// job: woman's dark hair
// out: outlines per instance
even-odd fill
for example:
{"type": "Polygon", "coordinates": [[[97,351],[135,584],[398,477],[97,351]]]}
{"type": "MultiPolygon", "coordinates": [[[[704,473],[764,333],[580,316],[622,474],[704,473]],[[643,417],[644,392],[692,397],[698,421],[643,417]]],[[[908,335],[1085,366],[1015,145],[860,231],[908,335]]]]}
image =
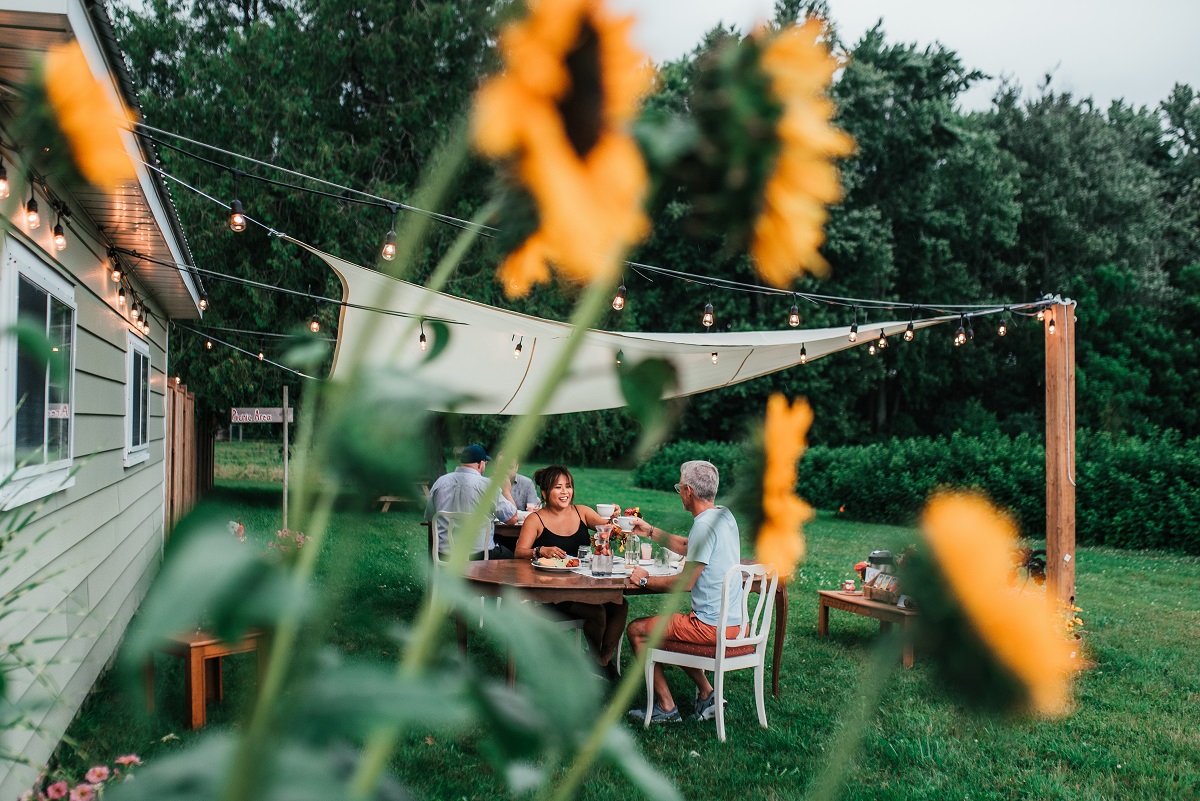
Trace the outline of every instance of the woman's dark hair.
{"type": "Polygon", "coordinates": [[[573,487],[573,477],[567,467],[560,465],[550,465],[546,467],[538,470],[533,475],[533,481],[537,486],[544,500],[548,499],[548,494],[561,477],[565,476],[573,487]]]}

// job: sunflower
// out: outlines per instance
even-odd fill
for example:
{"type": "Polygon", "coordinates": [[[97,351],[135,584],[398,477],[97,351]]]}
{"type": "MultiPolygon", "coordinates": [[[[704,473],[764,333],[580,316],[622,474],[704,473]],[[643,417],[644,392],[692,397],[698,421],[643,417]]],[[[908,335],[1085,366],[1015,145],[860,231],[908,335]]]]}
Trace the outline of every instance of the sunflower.
{"type": "Polygon", "coordinates": [[[504,28],[498,41],[506,70],[485,82],[476,95],[472,121],[472,139],[479,153],[504,163],[506,176],[532,197],[536,219],[530,236],[507,257],[498,274],[509,297],[525,295],[533,284],[549,280],[548,260],[562,276],[582,284],[615,274],[625,251],[645,236],[650,228],[641,206],[649,184],[644,163],[628,128],[652,79],[647,60],[628,43],[631,19],[611,16],[600,3],[583,0],[531,0],[527,17],[504,28]]]}
{"type": "Polygon", "coordinates": [[[796,464],[806,447],[805,437],[813,418],[810,406],[801,399],[790,405],[782,394],[774,394],[769,398],[763,431],[762,514],[756,545],[756,559],[785,578],[791,576],[795,567],[804,557],[805,547],[802,526],[814,517],[812,508],[794,494],[797,478],[796,464]]]}
{"type": "Polygon", "coordinates": [[[44,85],[46,97],[69,147],[73,161],[83,179],[95,187],[109,191],[134,178],[133,165],[121,141],[116,120],[130,120],[129,113],[110,99],[102,85],[93,78],[77,40],[49,48],[44,61],[44,85]]]}
{"type": "Polygon", "coordinates": [[[925,567],[905,582],[905,591],[917,597],[922,613],[918,621],[926,645],[949,683],[973,702],[1000,709],[1030,709],[1045,716],[1065,713],[1069,698],[1069,678],[1074,669],[1068,644],[1061,634],[1061,623],[1043,593],[1019,591],[1009,585],[1009,565],[1018,534],[1012,518],[975,493],[948,492],[933,496],[923,514],[920,528],[930,556],[925,567]]]}
{"type": "Polygon", "coordinates": [[[770,284],[784,288],[806,271],[819,275],[828,273],[828,265],[818,251],[824,240],[823,226],[829,217],[825,207],[842,199],[842,186],[833,159],[850,155],[854,149],[853,138],[831,124],[837,107],[825,96],[833,75],[840,65],[823,41],[824,23],[814,16],[800,26],[793,26],[775,35],[764,48],[760,65],[770,78],[771,92],[783,108],[775,129],[780,148],[763,194],[760,211],[754,226],[751,253],[758,274],[770,284]]]}

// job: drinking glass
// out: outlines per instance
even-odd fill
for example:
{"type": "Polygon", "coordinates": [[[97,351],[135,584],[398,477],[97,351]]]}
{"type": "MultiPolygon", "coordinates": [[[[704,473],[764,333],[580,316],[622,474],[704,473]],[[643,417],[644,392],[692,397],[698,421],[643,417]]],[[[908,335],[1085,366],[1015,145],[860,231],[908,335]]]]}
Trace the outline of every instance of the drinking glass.
{"type": "Polygon", "coordinates": [[[588,546],[581,546],[578,550],[578,557],[581,563],[589,560],[591,556],[591,548],[588,546]]]}
{"type": "Polygon", "coordinates": [[[649,560],[653,558],[653,544],[649,542],[643,542],[641,545],[641,553],[640,555],[642,560],[649,560]]]}
{"type": "Polygon", "coordinates": [[[663,568],[669,567],[670,561],[670,551],[665,547],[660,547],[655,556],[655,563],[656,567],[663,568]]]}
{"type": "Polygon", "coordinates": [[[607,554],[596,553],[592,558],[591,563],[592,574],[598,576],[610,576],[613,572],[613,557],[611,553],[607,554]]]}

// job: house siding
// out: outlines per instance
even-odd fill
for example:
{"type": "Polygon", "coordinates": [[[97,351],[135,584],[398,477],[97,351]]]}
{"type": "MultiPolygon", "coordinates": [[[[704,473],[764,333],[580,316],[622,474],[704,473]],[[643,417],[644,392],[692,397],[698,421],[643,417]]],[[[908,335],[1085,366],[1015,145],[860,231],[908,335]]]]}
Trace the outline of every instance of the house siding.
{"type": "MultiPolygon", "coordinates": [[[[148,460],[124,468],[127,332],[132,328],[116,305],[116,286],[108,279],[106,265],[75,236],[65,251],[56,253],[50,245],[52,222],[28,236],[16,215],[0,224],[5,250],[19,241],[74,284],[77,307],[72,405],[74,486],[0,515],[26,514],[36,508],[32,523],[2,555],[9,572],[0,577],[0,593],[31,582],[40,586],[14,603],[20,611],[0,623],[0,640],[44,639],[29,650],[44,665],[36,675],[20,671],[9,676],[8,700],[26,704],[49,702],[30,713],[35,729],[6,732],[3,749],[40,765],[48,759],[101,672],[111,663],[127,626],[160,563],[164,530],[166,339],[163,313],[157,309],[150,336],[151,380],[148,460]],[[29,549],[11,561],[22,545],[29,549]],[[46,685],[60,689],[54,695],[46,685]]],[[[36,777],[36,771],[17,765],[0,768],[0,798],[16,798],[36,777]]],[[[8,379],[0,387],[10,395],[15,391],[8,379]]],[[[76,227],[89,224],[78,215],[71,221],[76,227]]],[[[5,252],[0,254],[0,264],[10,271],[5,252]]],[[[21,188],[13,187],[13,197],[20,197],[21,188]]]]}

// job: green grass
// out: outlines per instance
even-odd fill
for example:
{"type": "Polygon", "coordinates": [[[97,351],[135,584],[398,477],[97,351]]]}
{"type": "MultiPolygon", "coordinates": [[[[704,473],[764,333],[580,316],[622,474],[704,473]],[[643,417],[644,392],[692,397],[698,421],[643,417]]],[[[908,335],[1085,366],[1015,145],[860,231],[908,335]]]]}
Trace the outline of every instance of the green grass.
{"type": "MultiPolygon", "coordinates": [[[[1011,721],[975,716],[941,696],[925,663],[895,674],[868,729],[842,798],[852,799],[1073,799],[1196,798],[1200,791],[1200,559],[1161,553],[1084,549],[1078,553],[1078,596],[1087,625],[1087,653],[1096,665],[1079,678],[1075,713],[1057,722],[1011,721]]],[[[808,559],[790,586],[790,611],[779,700],[768,699],[769,730],[757,727],[749,672],[733,673],[728,682],[727,743],[718,742],[711,722],[635,731],[642,748],[691,799],[799,798],[828,759],[828,750],[854,699],[878,628],[872,621],[833,611],[828,639],[816,638],[816,593],[852,576],[852,565],[873,548],[897,546],[913,539],[910,529],[848,522],[824,513],[807,529],[808,559]]],[[[337,647],[360,656],[392,662],[397,656],[393,626],[411,619],[421,599],[425,536],[417,509],[395,507],[388,515],[347,509],[334,515],[331,537],[354,557],[331,628],[337,647]]],[[[86,754],[80,758],[63,749],[64,761],[80,765],[135,750],[150,760],[196,735],[183,731],[182,679],[176,659],[158,657],[158,714],[147,717],[138,691],[108,674],[68,733],[86,754]]],[[[454,799],[503,797],[503,781],[483,760],[472,737],[453,739],[416,733],[402,742],[392,768],[418,797],[454,799]]],[[[230,481],[231,467],[257,476],[249,443],[219,445],[219,486],[199,511],[242,520],[258,548],[280,526],[277,485],[230,481]]],[[[579,502],[640,505],[646,518],[668,530],[685,531],[689,519],[673,493],[635,489],[624,471],[581,468],[575,472],[579,502]]],[[[235,726],[252,697],[254,677],[253,659],[231,658],[226,668],[227,703],[209,706],[211,726],[235,726]]],[[[600,766],[582,791],[582,799],[624,799],[634,793],[611,766],[600,766]]],[[[672,670],[672,686],[686,714],[694,691],[682,673],[672,670]]],[[[632,598],[632,616],[652,613],[658,598],[632,598]]],[[[480,653],[484,670],[503,671],[498,655],[480,653]]]]}

